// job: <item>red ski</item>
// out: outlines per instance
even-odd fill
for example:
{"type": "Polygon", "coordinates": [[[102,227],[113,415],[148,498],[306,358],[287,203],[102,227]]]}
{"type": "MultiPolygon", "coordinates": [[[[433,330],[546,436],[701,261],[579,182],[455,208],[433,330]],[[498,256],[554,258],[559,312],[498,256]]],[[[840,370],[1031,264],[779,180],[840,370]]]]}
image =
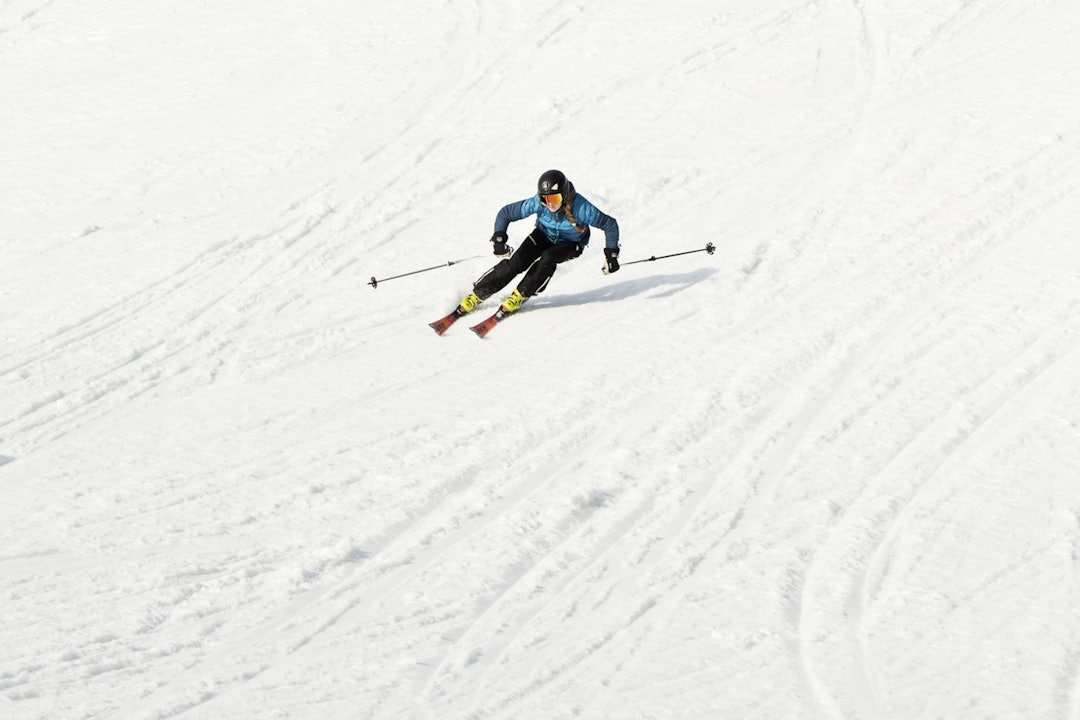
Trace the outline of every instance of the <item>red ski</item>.
{"type": "Polygon", "coordinates": [[[500,307],[495,313],[478,324],[471,327],[470,330],[475,333],[478,337],[483,338],[489,333],[492,328],[500,322],[508,314],[500,307]]]}
{"type": "Polygon", "coordinates": [[[439,335],[441,335],[461,317],[466,314],[459,307],[446,316],[436,321],[428,324],[439,335]]]}

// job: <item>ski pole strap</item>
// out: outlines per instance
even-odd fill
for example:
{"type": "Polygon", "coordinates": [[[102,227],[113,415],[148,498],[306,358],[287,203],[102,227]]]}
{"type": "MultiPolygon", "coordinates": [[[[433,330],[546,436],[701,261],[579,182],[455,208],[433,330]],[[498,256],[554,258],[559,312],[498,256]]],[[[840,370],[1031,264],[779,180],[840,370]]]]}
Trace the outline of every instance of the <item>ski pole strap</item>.
{"type": "Polygon", "coordinates": [[[679,256],[701,252],[706,252],[711,255],[715,253],[715,246],[710,242],[705,247],[700,249],[681,252],[660,256],[653,256],[645,259],[622,263],[623,266],[640,263],[654,261],[679,256]]]}
{"type": "Polygon", "coordinates": [[[453,260],[430,267],[401,274],[381,279],[372,276],[368,284],[373,288],[377,288],[379,283],[391,280],[409,276],[445,267],[449,267],[462,262],[482,257],[482,254],[458,260],[453,260]]]}

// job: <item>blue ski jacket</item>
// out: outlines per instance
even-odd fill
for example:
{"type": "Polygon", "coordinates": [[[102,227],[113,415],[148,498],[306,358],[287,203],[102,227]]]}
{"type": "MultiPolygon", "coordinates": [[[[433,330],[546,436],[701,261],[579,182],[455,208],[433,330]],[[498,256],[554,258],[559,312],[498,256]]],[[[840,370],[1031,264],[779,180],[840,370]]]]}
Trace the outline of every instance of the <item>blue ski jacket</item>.
{"type": "Polygon", "coordinates": [[[606,248],[619,248],[619,229],[617,221],[612,217],[603,213],[584,197],[574,192],[571,184],[572,199],[571,204],[572,214],[580,225],[584,225],[584,231],[577,230],[567,217],[565,212],[562,208],[553,213],[544,205],[538,195],[504,206],[497,214],[494,228],[496,232],[506,232],[510,223],[537,214],[536,224],[553,242],[568,241],[587,245],[590,237],[590,226],[598,228],[604,232],[606,248]]]}

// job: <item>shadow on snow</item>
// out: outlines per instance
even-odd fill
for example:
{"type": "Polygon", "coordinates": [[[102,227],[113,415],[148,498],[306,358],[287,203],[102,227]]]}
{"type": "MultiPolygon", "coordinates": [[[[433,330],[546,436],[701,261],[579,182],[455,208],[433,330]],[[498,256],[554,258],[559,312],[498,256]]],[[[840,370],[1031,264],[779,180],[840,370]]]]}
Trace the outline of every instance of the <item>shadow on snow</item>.
{"type": "Polygon", "coordinates": [[[650,300],[671,297],[715,274],[718,270],[711,268],[701,268],[690,272],[677,274],[657,275],[624,281],[578,293],[552,296],[548,298],[537,297],[531,306],[535,309],[542,307],[560,307],[590,304],[598,302],[615,302],[646,293],[652,290],[659,291],[648,296],[650,300]]]}

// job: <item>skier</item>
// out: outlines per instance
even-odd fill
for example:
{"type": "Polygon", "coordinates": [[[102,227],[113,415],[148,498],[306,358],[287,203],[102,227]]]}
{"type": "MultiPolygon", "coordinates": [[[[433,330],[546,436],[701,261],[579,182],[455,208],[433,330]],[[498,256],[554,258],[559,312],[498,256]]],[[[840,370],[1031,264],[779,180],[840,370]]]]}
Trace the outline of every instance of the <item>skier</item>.
{"type": "Polygon", "coordinates": [[[576,193],[574,186],[560,170],[548,170],[538,178],[536,195],[504,206],[497,214],[491,239],[494,255],[504,259],[486,272],[474,284],[473,291],[464,297],[455,313],[459,317],[473,310],[486,299],[506,286],[519,274],[526,273],[512,293],[502,303],[500,316],[516,311],[529,298],[545,289],[559,264],[581,256],[589,242],[591,226],[603,230],[605,237],[605,275],[619,270],[619,229],[616,219],[600,211],[586,198],[576,193]],[[535,227],[515,252],[508,244],[507,230],[510,223],[533,215],[537,216],[535,227]]]}

